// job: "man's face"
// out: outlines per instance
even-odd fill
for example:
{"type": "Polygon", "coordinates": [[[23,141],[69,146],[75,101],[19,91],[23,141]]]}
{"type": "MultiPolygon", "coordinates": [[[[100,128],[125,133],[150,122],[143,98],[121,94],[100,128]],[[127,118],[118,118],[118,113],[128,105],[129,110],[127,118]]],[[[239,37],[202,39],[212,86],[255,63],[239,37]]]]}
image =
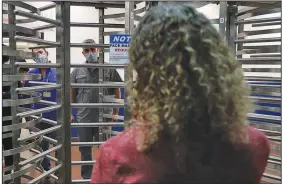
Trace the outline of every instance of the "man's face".
{"type": "Polygon", "coordinates": [[[84,49],[83,49],[82,53],[84,56],[89,53],[96,54],[98,53],[98,49],[96,48],[86,48],[84,49]]]}
{"type": "Polygon", "coordinates": [[[48,53],[45,49],[41,48],[37,49],[33,49],[33,51],[31,52],[38,54],[40,54],[46,57],[47,59],[46,63],[47,61],[48,63],[48,53]]]}

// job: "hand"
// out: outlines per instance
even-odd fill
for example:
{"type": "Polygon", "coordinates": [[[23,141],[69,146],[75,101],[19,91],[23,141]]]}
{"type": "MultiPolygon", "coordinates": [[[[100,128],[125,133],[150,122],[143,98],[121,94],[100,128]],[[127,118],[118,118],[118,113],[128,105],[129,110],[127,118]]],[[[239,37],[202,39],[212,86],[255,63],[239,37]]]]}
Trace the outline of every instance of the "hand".
{"type": "Polygon", "coordinates": [[[112,122],[116,122],[118,118],[118,115],[117,114],[113,114],[112,118],[112,122]]]}
{"type": "Polygon", "coordinates": [[[75,119],[72,113],[70,115],[70,121],[71,123],[75,121],[75,119]]]}

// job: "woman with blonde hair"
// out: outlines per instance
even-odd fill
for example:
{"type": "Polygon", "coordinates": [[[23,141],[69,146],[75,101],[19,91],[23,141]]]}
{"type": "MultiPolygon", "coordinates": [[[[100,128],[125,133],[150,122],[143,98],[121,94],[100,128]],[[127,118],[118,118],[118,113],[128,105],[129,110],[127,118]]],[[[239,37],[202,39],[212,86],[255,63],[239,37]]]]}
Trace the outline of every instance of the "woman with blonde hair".
{"type": "Polygon", "coordinates": [[[132,38],[130,50],[130,71],[134,70],[138,73],[134,86],[132,79],[128,83],[129,101],[132,102],[132,110],[133,118],[128,122],[129,127],[122,133],[110,139],[101,146],[99,157],[94,167],[91,183],[179,183],[202,184],[259,184],[266,165],[269,154],[269,146],[268,141],[264,134],[256,129],[248,126],[246,122],[246,116],[249,107],[248,88],[245,82],[240,63],[236,60],[216,30],[205,16],[188,5],[172,4],[163,4],[149,10],[140,22],[132,38]]]}

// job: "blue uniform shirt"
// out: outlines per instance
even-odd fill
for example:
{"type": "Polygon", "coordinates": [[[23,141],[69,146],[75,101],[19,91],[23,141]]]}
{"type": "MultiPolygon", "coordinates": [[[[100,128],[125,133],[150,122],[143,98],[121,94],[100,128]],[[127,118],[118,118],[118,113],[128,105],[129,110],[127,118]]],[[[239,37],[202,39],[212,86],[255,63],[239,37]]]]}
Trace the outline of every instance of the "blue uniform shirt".
{"type": "MultiPolygon", "coordinates": [[[[40,93],[41,93],[42,99],[43,100],[47,101],[56,102],[56,89],[51,89],[53,90],[48,90],[36,91],[40,93]],[[44,95],[45,91],[46,92],[52,95],[44,95]]],[[[34,80],[36,81],[54,83],[56,83],[56,69],[47,68],[45,78],[40,80],[34,80]]],[[[55,109],[54,111],[43,113],[42,117],[45,118],[56,121],[57,120],[56,111],[55,109]]],[[[50,106],[40,103],[34,103],[36,104],[32,104],[31,108],[34,109],[38,109],[50,106]]],[[[31,70],[27,73],[32,74],[41,74],[40,71],[41,70],[36,68],[31,70]]],[[[37,84],[31,84],[27,81],[25,85],[27,87],[36,86],[40,86],[37,84]]]]}

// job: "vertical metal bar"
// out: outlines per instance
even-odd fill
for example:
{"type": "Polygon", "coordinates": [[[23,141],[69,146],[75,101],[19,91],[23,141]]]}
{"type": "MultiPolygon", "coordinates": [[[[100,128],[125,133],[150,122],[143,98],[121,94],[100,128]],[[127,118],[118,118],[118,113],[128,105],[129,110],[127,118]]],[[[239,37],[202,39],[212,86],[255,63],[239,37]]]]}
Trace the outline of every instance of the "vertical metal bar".
{"type": "Polygon", "coordinates": [[[60,64],[61,62],[62,67],[58,68],[56,74],[57,84],[61,84],[61,89],[57,89],[57,103],[62,105],[61,109],[57,110],[57,121],[58,125],[62,124],[62,128],[58,131],[57,136],[58,143],[63,145],[62,149],[58,150],[58,159],[63,165],[59,171],[59,183],[71,183],[71,137],[70,114],[70,53],[70,2],[66,1],[62,1],[60,2],[56,2],[56,20],[63,22],[61,26],[56,28],[56,41],[61,43],[61,47],[56,48],[56,63],[60,64]]]}
{"type": "MultiPolygon", "coordinates": [[[[104,29],[105,28],[101,27],[99,29],[99,44],[104,44],[104,29]]],[[[99,8],[99,23],[104,24],[104,8],[99,8]]],[[[99,103],[103,103],[103,97],[105,93],[105,89],[101,88],[99,88],[99,103]]],[[[99,54],[99,62],[100,64],[104,64],[104,49],[100,49],[99,54]]],[[[99,83],[103,83],[104,79],[104,69],[100,68],[99,69],[99,83]]],[[[104,110],[105,109],[101,108],[99,110],[99,122],[103,122],[103,116],[104,110]]],[[[103,127],[99,127],[99,141],[103,141],[103,127]]]]}
{"type": "Polygon", "coordinates": [[[237,6],[233,5],[228,5],[228,15],[227,17],[228,21],[227,32],[228,38],[227,36],[228,45],[231,49],[235,57],[236,57],[236,45],[234,43],[235,38],[236,40],[237,35],[237,31],[235,21],[236,23],[237,6]]]}
{"type": "MultiPolygon", "coordinates": [[[[15,25],[16,17],[14,13],[15,7],[14,5],[8,4],[8,21],[9,25],[15,25]]],[[[17,49],[16,45],[15,36],[16,32],[14,31],[10,31],[9,34],[9,46],[12,50],[16,50],[17,49]]],[[[12,81],[12,84],[10,89],[11,93],[11,98],[12,100],[16,100],[18,97],[18,93],[17,95],[16,89],[18,86],[18,82],[16,81],[12,81]]],[[[18,124],[20,120],[16,115],[17,113],[17,107],[12,105],[11,110],[12,124],[18,124]]],[[[19,147],[17,140],[20,136],[20,130],[15,130],[14,132],[13,130],[13,135],[12,140],[13,138],[12,145],[13,143],[13,148],[19,147]]],[[[10,63],[12,66],[10,72],[11,75],[16,75],[17,71],[17,69],[15,65],[16,59],[16,57],[12,56],[10,56],[10,63]]],[[[13,156],[13,165],[18,165],[18,164],[20,161],[20,154],[16,154],[14,155],[13,156]]],[[[21,177],[19,177],[15,179],[16,184],[21,182],[21,177]]],[[[14,171],[18,171],[20,168],[15,166],[14,171]]]]}
{"type": "MultiPolygon", "coordinates": [[[[129,34],[133,34],[134,28],[134,3],[132,0],[131,2],[127,1],[126,3],[125,1],[125,33],[129,34]]],[[[127,92],[128,91],[124,90],[124,99],[125,105],[124,116],[124,120],[125,122],[130,119],[130,116],[128,106],[129,108],[127,101],[127,92]]],[[[127,82],[128,80],[128,72],[134,72],[132,71],[128,71],[128,67],[129,66],[125,65],[124,72],[124,81],[127,82]]]]}
{"type": "Polygon", "coordinates": [[[227,19],[227,2],[223,1],[221,1],[220,4],[219,19],[219,32],[221,36],[225,39],[226,39],[226,35],[227,19]]]}

